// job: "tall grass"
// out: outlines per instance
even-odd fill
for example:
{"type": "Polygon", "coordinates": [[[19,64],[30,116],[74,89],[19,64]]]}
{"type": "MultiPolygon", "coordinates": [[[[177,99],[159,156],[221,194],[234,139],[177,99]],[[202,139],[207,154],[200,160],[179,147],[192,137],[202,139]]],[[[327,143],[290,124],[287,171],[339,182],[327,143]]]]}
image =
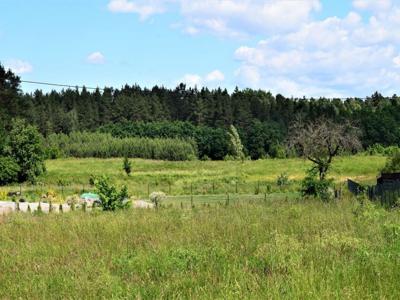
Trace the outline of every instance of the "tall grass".
{"type": "Polygon", "coordinates": [[[102,133],[74,132],[69,135],[61,134],[53,134],[48,137],[46,141],[46,147],[54,152],[58,152],[57,156],[84,158],[92,157],[99,158],[126,157],[176,161],[191,160],[197,158],[197,153],[196,144],[190,140],[175,139],[147,138],[115,138],[110,134],[102,133]]]}
{"type": "Polygon", "coordinates": [[[52,298],[59,299],[162,299],[369,299],[400,299],[400,264],[399,260],[400,238],[400,214],[396,211],[387,211],[367,205],[361,206],[351,200],[336,203],[324,204],[316,201],[286,200],[273,200],[265,202],[249,202],[227,206],[215,205],[188,210],[184,209],[161,209],[157,211],[130,211],[114,213],[88,213],[74,212],[69,214],[44,216],[14,215],[0,220],[0,298],[9,299],[27,298],[32,299],[52,298]]]}

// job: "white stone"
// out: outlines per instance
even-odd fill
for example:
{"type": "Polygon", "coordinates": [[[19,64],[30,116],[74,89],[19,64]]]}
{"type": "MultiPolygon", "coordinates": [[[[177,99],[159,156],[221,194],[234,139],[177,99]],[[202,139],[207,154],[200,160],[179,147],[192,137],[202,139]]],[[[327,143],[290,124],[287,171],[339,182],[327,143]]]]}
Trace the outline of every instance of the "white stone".
{"type": "Polygon", "coordinates": [[[137,200],[139,201],[134,201],[133,203],[133,207],[136,208],[142,209],[144,208],[148,209],[146,208],[154,208],[154,204],[152,203],[147,202],[142,200],[137,200]]]}

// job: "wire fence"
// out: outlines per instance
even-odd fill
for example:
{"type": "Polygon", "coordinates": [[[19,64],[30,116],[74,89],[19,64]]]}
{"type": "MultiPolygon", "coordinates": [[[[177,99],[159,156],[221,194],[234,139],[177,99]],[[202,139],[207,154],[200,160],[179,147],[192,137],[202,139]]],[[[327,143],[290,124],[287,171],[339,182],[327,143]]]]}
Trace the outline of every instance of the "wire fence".
{"type": "MultiPolygon", "coordinates": [[[[134,197],[146,199],[153,192],[163,192],[169,196],[196,196],[219,195],[258,195],[262,196],[266,194],[279,193],[290,193],[297,192],[298,188],[298,184],[294,182],[280,186],[276,184],[267,181],[245,182],[232,182],[209,181],[205,182],[187,182],[165,183],[155,182],[137,183],[128,186],[129,193],[134,197]]],[[[35,185],[17,185],[4,187],[0,189],[0,196],[4,198],[19,197],[24,199],[33,201],[38,200],[45,195],[50,193],[64,199],[69,196],[75,195],[79,195],[86,192],[95,192],[95,186],[88,184],[71,184],[67,185],[53,184],[37,184],[35,185]]]]}

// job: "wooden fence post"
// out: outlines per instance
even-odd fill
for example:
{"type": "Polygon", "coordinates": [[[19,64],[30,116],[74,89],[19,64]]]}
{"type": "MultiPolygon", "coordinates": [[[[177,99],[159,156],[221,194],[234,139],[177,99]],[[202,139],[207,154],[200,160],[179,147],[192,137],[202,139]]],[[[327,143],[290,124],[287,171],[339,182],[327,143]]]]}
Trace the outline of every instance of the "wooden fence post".
{"type": "Polygon", "coordinates": [[[191,183],[191,206],[193,209],[193,183],[191,183]]]}

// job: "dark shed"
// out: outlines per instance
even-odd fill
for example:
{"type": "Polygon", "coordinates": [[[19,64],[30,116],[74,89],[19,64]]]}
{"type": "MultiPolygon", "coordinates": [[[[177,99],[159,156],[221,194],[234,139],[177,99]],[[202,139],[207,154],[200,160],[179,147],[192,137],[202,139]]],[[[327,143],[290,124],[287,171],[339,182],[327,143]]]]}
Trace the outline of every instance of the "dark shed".
{"type": "Polygon", "coordinates": [[[380,177],[377,180],[378,185],[383,184],[390,183],[400,183],[400,173],[382,173],[380,177]]]}

